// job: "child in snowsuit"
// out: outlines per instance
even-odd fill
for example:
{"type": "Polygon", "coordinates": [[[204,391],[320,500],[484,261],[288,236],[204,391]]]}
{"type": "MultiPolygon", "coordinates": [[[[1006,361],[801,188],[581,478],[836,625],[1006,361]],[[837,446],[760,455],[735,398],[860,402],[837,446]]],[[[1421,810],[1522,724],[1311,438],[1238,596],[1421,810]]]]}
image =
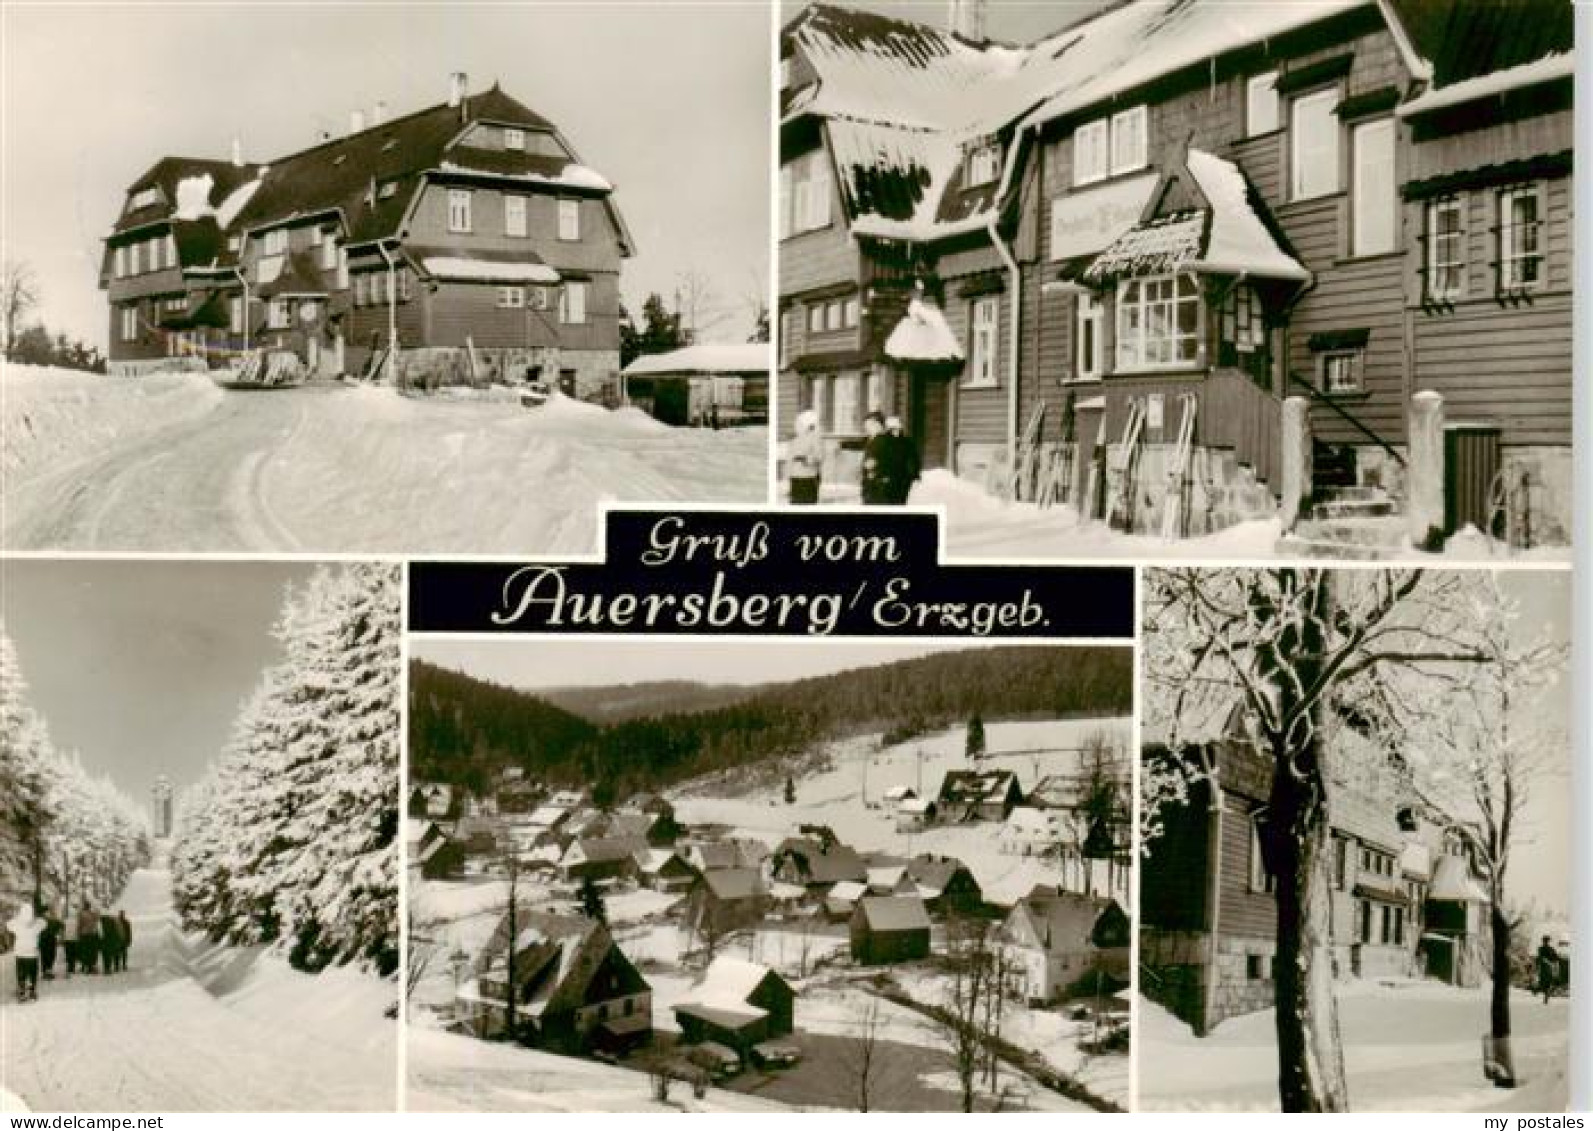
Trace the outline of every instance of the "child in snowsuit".
{"type": "Polygon", "coordinates": [[[24,903],[7,925],[11,937],[15,961],[18,1001],[23,1002],[36,1000],[39,963],[39,941],[45,927],[44,919],[36,915],[32,904],[24,903]]]}
{"type": "Polygon", "coordinates": [[[788,449],[789,500],[792,505],[815,505],[819,499],[824,453],[817,414],[810,409],[800,412],[795,419],[795,431],[788,449]]]}

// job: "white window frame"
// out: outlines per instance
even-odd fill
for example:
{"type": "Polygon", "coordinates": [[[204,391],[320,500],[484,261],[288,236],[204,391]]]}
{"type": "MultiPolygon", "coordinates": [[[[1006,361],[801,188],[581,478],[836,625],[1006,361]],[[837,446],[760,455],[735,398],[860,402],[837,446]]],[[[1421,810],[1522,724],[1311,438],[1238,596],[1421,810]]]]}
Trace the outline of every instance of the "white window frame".
{"type": "Polygon", "coordinates": [[[838,300],[833,300],[825,303],[825,331],[830,332],[840,331],[844,326],[844,315],[843,304],[838,300]]]}
{"type": "Polygon", "coordinates": [[[813,231],[829,227],[832,222],[832,175],[826,150],[821,148],[811,152],[808,157],[808,212],[806,216],[804,230],[813,231]]]}
{"type": "Polygon", "coordinates": [[[584,324],[587,320],[587,283],[579,280],[567,280],[561,290],[559,316],[561,324],[570,325],[584,324]]]}
{"type": "Polygon", "coordinates": [[[520,286],[499,286],[496,305],[501,309],[523,309],[526,305],[526,296],[524,288],[520,286]]]}
{"type": "Polygon", "coordinates": [[[325,232],[321,244],[321,269],[326,270],[337,270],[340,260],[340,250],[336,240],[331,232],[325,232]]]}
{"type": "Polygon", "coordinates": [[[1342,192],[1342,125],[1334,112],[1341,98],[1338,87],[1329,87],[1295,97],[1290,103],[1290,189],[1289,200],[1295,201],[1316,199],[1342,192]],[[1327,138],[1307,148],[1304,122],[1309,116],[1313,118],[1324,109],[1321,119],[1328,127],[1327,138]],[[1317,167],[1307,162],[1307,157],[1319,157],[1330,172],[1331,184],[1313,177],[1307,180],[1304,174],[1317,167]]]}
{"type": "Polygon", "coordinates": [[[138,316],[137,303],[125,305],[121,309],[121,342],[131,342],[137,340],[138,332],[138,316]]]}
{"type": "Polygon", "coordinates": [[[125,245],[113,248],[113,277],[118,279],[126,277],[127,258],[125,245]]]}
{"type": "Polygon", "coordinates": [[[369,283],[370,275],[366,272],[361,272],[354,275],[353,280],[353,302],[356,307],[362,307],[369,304],[371,291],[369,283]]]}
{"type": "Polygon", "coordinates": [[[784,239],[794,234],[793,218],[795,175],[794,163],[789,163],[781,166],[779,180],[779,214],[778,218],[779,238],[784,239]]]}
{"type": "Polygon", "coordinates": [[[991,388],[999,386],[998,359],[1001,336],[1000,329],[1000,294],[977,296],[969,305],[969,359],[964,386],[970,388],[991,388]]]}
{"type": "Polygon", "coordinates": [[[1000,176],[1001,160],[1001,150],[998,143],[992,141],[974,145],[969,151],[966,162],[967,172],[964,187],[971,188],[993,183],[1000,176]]]}
{"type": "Polygon", "coordinates": [[[821,431],[828,431],[828,404],[831,378],[826,375],[817,375],[809,378],[809,404],[821,431]]]}
{"type": "Polygon", "coordinates": [[[1399,235],[1399,207],[1396,168],[1397,135],[1395,121],[1391,116],[1356,123],[1351,132],[1352,170],[1352,233],[1351,252],[1354,257],[1387,254],[1397,250],[1399,235]]]}
{"type": "Polygon", "coordinates": [[[1104,341],[1105,319],[1105,304],[1101,297],[1091,291],[1083,291],[1077,297],[1075,309],[1074,365],[1071,379],[1075,381],[1096,381],[1102,378],[1104,371],[1105,345],[1104,341]]]}
{"type": "Polygon", "coordinates": [[[323,230],[318,226],[313,226],[310,228],[309,241],[309,247],[321,247],[323,243],[323,230]]]}
{"type": "Polygon", "coordinates": [[[824,333],[825,305],[821,302],[810,302],[806,308],[806,321],[808,334],[824,333]]]}
{"type": "Polygon", "coordinates": [[[1542,289],[1546,272],[1546,225],[1543,193],[1539,183],[1502,188],[1495,196],[1497,212],[1498,242],[1498,277],[1500,290],[1509,294],[1542,289]],[[1512,211],[1514,201],[1533,200],[1533,220],[1524,223],[1516,221],[1512,211]],[[1531,263],[1532,278],[1525,278],[1519,265],[1531,263]]]}
{"type": "Polygon", "coordinates": [[[1424,298],[1436,302],[1451,302],[1464,296],[1466,279],[1466,198],[1457,194],[1429,200],[1424,210],[1425,247],[1423,260],[1424,272],[1424,298]],[[1454,215],[1456,222],[1453,229],[1445,231],[1440,228],[1440,217],[1447,213],[1454,215]]]}
{"type": "Polygon", "coordinates": [[[279,297],[270,300],[268,306],[268,328],[274,330],[283,330],[291,328],[291,306],[288,299],[279,297]]]}
{"type": "Polygon", "coordinates": [[[1112,114],[1111,122],[1110,171],[1113,176],[1144,168],[1148,163],[1148,106],[1141,105],[1112,114]]]}
{"type": "MultiPolygon", "coordinates": [[[[1319,356],[1318,362],[1319,386],[1324,394],[1330,396],[1354,395],[1364,391],[1364,348],[1347,348],[1324,351],[1319,356]]],[[[1363,862],[1367,859],[1363,849],[1363,862]]]]}
{"type": "Polygon", "coordinates": [[[241,295],[237,295],[229,297],[229,332],[236,334],[243,332],[245,319],[244,306],[244,301],[241,295]]]}
{"type": "Polygon", "coordinates": [[[842,321],[843,327],[848,329],[858,327],[860,308],[859,298],[854,295],[846,298],[843,303],[843,317],[842,321]]]}
{"type": "Polygon", "coordinates": [[[1188,369],[1198,367],[1201,360],[1205,318],[1205,307],[1198,280],[1187,272],[1174,274],[1127,278],[1118,284],[1116,297],[1115,372],[1137,372],[1188,369]],[[1195,309],[1194,329],[1189,331],[1180,330],[1180,309],[1191,305],[1195,309]],[[1184,357],[1186,342],[1191,352],[1184,357]]]}
{"type": "Polygon", "coordinates": [[[523,238],[528,236],[528,197],[520,194],[509,193],[504,195],[504,235],[511,237],[523,238]]]}
{"type": "Polygon", "coordinates": [[[447,228],[450,233],[468,234],[473,230],[473,193],[471,189],[448,189],[447,202],[447,228]]]}
{"type": "Polygon", "coordinates": [[[1281,101],[1276,89],[1278,72],[1274,70],[1248,77],[1245,84],[1245,137],[1255,137],[1274,132],[1282,128],[1281,101]]]}
{"type": "Polygon", "coordinates": [[[1109,128],[1107,119],[1100,119],[1079,125],[1074,129],[1072,142],[1073,184],[1077,186],[1104,180],[1109,174],[1108,144],[1109,128]]]}
{"type": "Polygon", "coordinates": [[[860,395],[861,390],[856,372],[835,375],[832,396],[834,412],[832,432],[844,435],[855,435],[861,431],[860,395]]]}
{"type": "Polygon", "coordinates": [[[262,255],[267,257],[286,253],[288,242],[288,234],[286,228],[275,228],[264,233],[262,239],[262,255]]]}
{"type": "Polygon", "coordinates": [[[175,234],[168,233],[164,238],[164,249],[167,267],[173,267],[178,266],[178,252],[175,234]]]}
{"type": "Polygon", "coordinates": [[[505,128],[503,137],[505,150],[525,151],[525,130],[514,128],[505,128]]]}
{"type": "Polygon", "coordinates": [[[575,242],[581,239],[581,214],[580,201],[576,198],[564,197],[558,199],[558,240],[566,242],[575,242]]]}

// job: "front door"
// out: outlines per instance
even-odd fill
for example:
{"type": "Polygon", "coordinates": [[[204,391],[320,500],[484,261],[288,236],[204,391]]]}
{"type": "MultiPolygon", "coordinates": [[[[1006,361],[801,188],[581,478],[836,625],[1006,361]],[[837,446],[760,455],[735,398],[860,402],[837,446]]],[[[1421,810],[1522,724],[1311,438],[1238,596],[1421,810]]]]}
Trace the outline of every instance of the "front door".
{"type": "Polygon", "coordinates": [[[909,431],[919,450],[921,465],[924,470],[945,468],[950,439],[950,381],[946,378],[929,375],[920,371],[912,371],[909,376],[909,431]]]}

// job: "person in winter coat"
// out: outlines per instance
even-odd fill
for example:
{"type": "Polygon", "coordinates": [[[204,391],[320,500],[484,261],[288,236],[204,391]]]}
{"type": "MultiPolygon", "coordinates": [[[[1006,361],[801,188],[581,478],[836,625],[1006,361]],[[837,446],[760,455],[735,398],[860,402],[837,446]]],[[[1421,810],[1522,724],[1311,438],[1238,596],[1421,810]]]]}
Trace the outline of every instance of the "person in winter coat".
{"type": "Polygon", "coordinates": [[[127,961],[132,941],[132,930],[130,922],[124,909],[118,911],[117,916],[121,944],[119,954],[119,969],[123,971],[127,970],[127,961]]]}
{"type": "Polygon", "coordinates": [[[889,474],[891,493],[890,502],[895,505],[904,505],[908,502],[913,486],[920,477],[921,467],[917,446],[911,438],[906,435],[902,420],[893,414],[885,420],[886,435],[889,440],[888,448],[889,474]]]}
{"type": "Polygon", "coordinates": [[[88,899],[84,899],[78,914],[78,947],[80,969],[86,974],[94,974],[100,950],[100,933],[99,916],[88,899]]]}
{"type": "Polygon", "coordinates": [[[60,918],[62,922],[62,947],[65,964],[65,975],[68,979],[79,968],[79,938],[78,917],[72,911],[68,901],[62,900],[60,906],[60,918]]]}
{"type": "Polygon", "coordinates": [[[40,939],[45,928],[45,920],[36,914],[33,906],[25,901],[13,918],[8,921],[7,927],[11,937],[15,961],[18,1000],[22,1002],[36,1000],[38,979],[40,939]]]}
{"type": "Polygon", "coordinates": [[[54,968],[62,924],[51,912],[47,911],[43,914],[44,929],[40,936],[40,974],[46,980],[54,980],[54,968]]]}
{"type": "Polygon", "coordinates": [[[118,969],[118,957],[122,944],[119,924],[113,915],[107,911],[100,914],[101,973],[109,975],[118,969]]]}
{"type": "Polygon", "coordinates": [[[866,505],[888,505],[891,501],[892,487],[889,479],[890,463],[889,449],[892,442],[885,429],[885,419],[879,411],[870,411],[865,418],[864,425],[866,438],[862,454],[860,481],[862,502],[866,505]]]}
{"type": "Polygon", "coordinates": [[[818,502],[823,462],[823,441],[819,431],[818,416],[811,410],[805,410],[797,414],[794,424],[795,431],[788,450],[789,500],[792,505],[813,505],[818,502]]]}
{"type": "Polygon", "coordinates": [[[1535,957],[1537,992],[1542,994],[1545,1005],[1549,1002],[1558,985],[1560,977],[1560,957],[1558,951],[1552,945],[1550,936],[1544,935],[1535,957]]]}

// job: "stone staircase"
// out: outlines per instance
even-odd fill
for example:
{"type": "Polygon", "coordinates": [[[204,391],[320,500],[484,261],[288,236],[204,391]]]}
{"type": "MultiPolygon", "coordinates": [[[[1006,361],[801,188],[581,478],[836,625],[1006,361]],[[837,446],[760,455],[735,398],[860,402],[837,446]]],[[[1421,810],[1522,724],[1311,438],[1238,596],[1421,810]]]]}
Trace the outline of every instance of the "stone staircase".
{"type": "Polygon", "coordinates": [[[1307,514],[1277,544],[1277,552],[1282,556],[1369,561],[1385,560],[1396,557],[1405,551],[1407,543],[1406,525],[1394,499],[1378,487],[1355,486],[1322,488],[1307,514]]]}

